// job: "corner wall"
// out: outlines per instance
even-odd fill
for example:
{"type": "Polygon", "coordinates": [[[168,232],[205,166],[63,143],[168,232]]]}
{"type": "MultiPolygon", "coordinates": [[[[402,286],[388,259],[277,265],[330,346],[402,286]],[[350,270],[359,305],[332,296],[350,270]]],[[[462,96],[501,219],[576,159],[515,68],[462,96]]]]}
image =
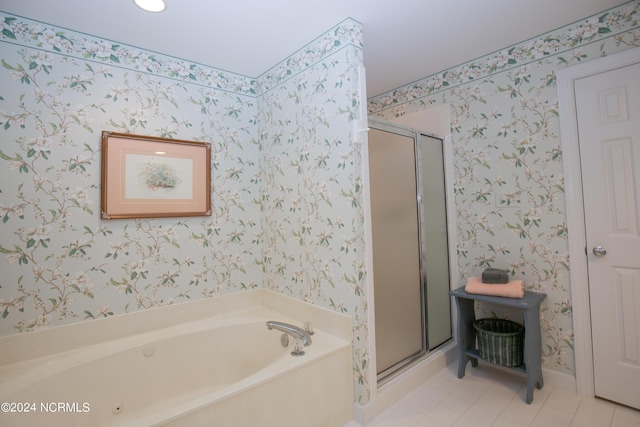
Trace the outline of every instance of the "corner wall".
{"type": "MultiPolygon", "coordinates": [[[[640,2],[634,1],[489,55],[441,72],[369,100],[369,114],[388,119],[403,116],[438,105],[450,105],[451,141],[454,157],[457,258],[460,281],[452,286],[463,286],[469,276],[478,275],[488,266],[508,268],[514,277],[525,279],[527,289],[548,293],[542,309],[543,367],[574,376],[572,308],[569,280],[568,238],[570,232],[567,228],[556,87],[556,70],[605,55],[640,46],[640,2]]],[[[492,317],[495,307],[483,307],[482,314],[492,317]]],[[[500,313],[510,318],[515,313],[500,313]]]]}
{"type": "Polygon", "coordinates": [[[0,336],[132,312],[263,286],[354,317],[354,378],[357,401],[369,400],[367,320],[361,193],[360,149],[352,144],[352,121],[358,115],[360,82],[357,70],[362,64],[362,37],[360,24],[347,19],[263,75],[253,79],[19,17],[0,14],[4,29],[0,36],[0,266],[0,336]],[[210,142],[212,146],[212,217],[100,221],[101,130],[210,142]]]}
{"type": "Polygon", "coordinates": [[[258,262],[264,275],[264,287],[351,316],[353,320],[354,374],[355,396],[357,402],[368,402],[370,393],[369,354],[365,253],[361,145],[355,142],[353,121],[360,116],[360,76],[358,71],[362,64],[362,26],[351,20],[346,20],[293,56],[287,64],[312,64],[286,73],[277,67],[264,75],[292,75],[290,79],[276,86],[263,85],[263,77],[258,78],[258,85],[266,89],[259,101],[259,140],[261,164],[259,179],[263,191],[254,200],[262,209],[262,224],[259,239],[263,249],[262,257],[258,262]]]}

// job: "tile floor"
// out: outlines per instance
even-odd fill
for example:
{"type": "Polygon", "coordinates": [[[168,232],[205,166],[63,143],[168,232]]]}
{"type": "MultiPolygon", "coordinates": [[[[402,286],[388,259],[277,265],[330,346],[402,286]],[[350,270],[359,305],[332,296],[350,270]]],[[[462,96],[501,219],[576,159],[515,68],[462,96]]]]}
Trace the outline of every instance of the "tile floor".
{"type": "MultiPolygon", "coordinates": [[[[478,368],[468,367],[464,378],[458,379],[456,373],[456,366],[450,366],[429,380],[425,384],[408,395],[367,425],[367,427],[483,427],[487,426],[502,427],[599,427],[603,426],[618,427],[640,427],[640,412],[632,409],[603,400],[578,395],[571,391],[548,384],[541,390],[535,389],[533,402],[529,405],[524,402],[526,390],[526,380],[522,377],[481,364],[478,368]]],[[[344,427],[360,427],[358,423],[353,422],[344,427]]]]}

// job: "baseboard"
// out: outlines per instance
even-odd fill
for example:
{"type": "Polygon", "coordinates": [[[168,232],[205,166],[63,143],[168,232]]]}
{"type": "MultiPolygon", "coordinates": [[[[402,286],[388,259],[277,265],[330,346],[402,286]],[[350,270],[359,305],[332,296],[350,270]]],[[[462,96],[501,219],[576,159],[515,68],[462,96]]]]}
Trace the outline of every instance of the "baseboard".
{"type": "Polygon", "coordinates": [[[577,389],[575,376],[568,374],[555,371],[543,368],[542,370],[543,374],[544,383],[575,392],[577,389]]]}

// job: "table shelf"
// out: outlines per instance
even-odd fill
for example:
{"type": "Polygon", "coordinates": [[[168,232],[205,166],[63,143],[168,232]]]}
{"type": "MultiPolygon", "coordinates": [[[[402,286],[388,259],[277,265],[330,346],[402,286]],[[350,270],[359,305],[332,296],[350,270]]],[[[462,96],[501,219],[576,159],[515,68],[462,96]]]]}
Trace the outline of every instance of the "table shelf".
{"type": "MultiPolygon", "coordinates": [[[[487,363],[491,363],[485,359],[480,356],[479,351],[477,348],[470,348],[466,350],[466,355],[475,359],[478,359],[486,361],[487,363]]],[[[522,363],[522,364],[516,366],[510,367],[505,367],[503,368],[510,369],[524,373],[526,373],[526,364],[522,363]]],[[[495,366],[499,366],[501,365],[497,365],[495,366]]]]}
{"type": "Polygon", "coordinates": [[[455,299],[458,310],[457,342],[459,362],[458,367],[458,378],[464,377],[467,364],[470,360],[473,367],[477,366],[478,359],[482,359],[475,347],[476,341],[476,331],[473,325],[475,317],[474,301],[481,301],[523,310],[525,331],[524,344],[524,363],[515,367],[507,368],[522,372],[526,375],[527,383],[526,401],[529,405],[533,400],[533,390],[534,386],[541,390],[543,386],[541,359],[540,303],[546,298],[546,294],[530,292],[525,292],[524,298],[509,298],[467,293],[463,287],[448,292],[455,299]]]}

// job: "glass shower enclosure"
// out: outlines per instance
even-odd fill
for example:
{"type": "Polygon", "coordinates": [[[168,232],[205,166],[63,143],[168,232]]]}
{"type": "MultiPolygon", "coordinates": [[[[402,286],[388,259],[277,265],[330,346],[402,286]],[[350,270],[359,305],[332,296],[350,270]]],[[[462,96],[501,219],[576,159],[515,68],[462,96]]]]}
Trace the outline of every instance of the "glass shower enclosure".
{"type": "Polygon", "coordinates": [[[449,261],[443,140],[399,125],[370,119],[368,141],[372,236],[376,355],[376,369],[379,381],[385,379],[452,338],[449,261]]]}

